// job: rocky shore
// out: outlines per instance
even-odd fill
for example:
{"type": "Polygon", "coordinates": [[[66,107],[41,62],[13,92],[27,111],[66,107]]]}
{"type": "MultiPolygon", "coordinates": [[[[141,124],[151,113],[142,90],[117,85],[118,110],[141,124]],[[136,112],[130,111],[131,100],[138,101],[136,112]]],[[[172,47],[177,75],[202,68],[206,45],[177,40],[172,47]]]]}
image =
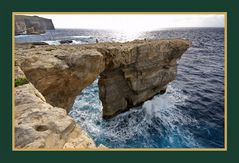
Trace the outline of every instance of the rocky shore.
{"type": "Polygon", "coordinates": [[[110,118],[133,107],[141,104],[155,95],[166,91],[167,84],[175,79],[177,70],[177,61],[182,55],[191,45],[190,41],[181,39],[168,39],[164,40],[145,40],[122,43],[101,43],[86,45],[40,45],[24,44],[15,46],[15,75],[15,79],[24,78],[29,82],[15,88],[16,95],[15,100],[15,146],[21,148],[96,148],[94,141],[66,114],[71,108],[76,96],[86,87],[92,83],[100,75],[99,84],[100,96],[103,106],[103,118],[110,118]]]}

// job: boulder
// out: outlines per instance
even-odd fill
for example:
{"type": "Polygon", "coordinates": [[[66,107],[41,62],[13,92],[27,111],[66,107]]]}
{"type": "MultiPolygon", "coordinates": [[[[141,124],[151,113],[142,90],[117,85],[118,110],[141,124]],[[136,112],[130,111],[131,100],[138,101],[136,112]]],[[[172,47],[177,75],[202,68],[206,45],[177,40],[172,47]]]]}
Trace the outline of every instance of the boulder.
{"type": "Polygon", "coordinates": [[[69,44],[73,42],[72,40],[62,40],[61,39],[60,44],[69,44]]]}
{"type": "Polygon", "coordinates": [[[33,45],[50,45],[48,43],[44,42],[33,42],[29,44],[33,45]]]}

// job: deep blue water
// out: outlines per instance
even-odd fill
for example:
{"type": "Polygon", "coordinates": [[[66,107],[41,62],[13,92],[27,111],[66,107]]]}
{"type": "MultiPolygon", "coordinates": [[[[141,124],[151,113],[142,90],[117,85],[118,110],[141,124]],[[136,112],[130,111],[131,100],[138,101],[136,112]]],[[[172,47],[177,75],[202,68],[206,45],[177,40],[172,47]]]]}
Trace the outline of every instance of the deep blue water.
{"type": "Polygon", "coordinates": [[[48,31],[46,34],[38,36],[16,36],[16,42],[49,41],[53,44],[57,44],[57,40],[74,39],[74,43],[90,43],[95,42],[96,37],[99,41],[124,41],[147,38],[186,38],[192,41],[192,46],[182,57],[178,62],[178,71],[177,78],[168,85],[167,92],[163,95],[157,95],[151,100],[145,102],[142,106],[135,108],[112,119],[107,121],[102,119],[102,106],[98,96],[98,91],[97,80],[89,86],[76,98],[74,106],[69,114],[91,135],[98,145],[103,144],[109,147],[126,147],[130,148],[145,147],[151,148],[164,147],[183,147],[190,148],[194,147],[215,148],[220,148],[224,147],[224,28],[178,28],[176,29],[166,29],[159,31],[130,34],[99,30],[62,30],[48,31]]]}

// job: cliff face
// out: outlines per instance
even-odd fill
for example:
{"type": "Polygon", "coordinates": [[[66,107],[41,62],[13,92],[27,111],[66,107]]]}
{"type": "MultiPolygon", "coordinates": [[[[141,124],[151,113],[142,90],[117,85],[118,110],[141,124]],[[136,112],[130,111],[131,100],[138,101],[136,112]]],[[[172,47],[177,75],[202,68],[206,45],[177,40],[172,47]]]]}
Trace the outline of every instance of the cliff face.
{"type": "MultiPolygon", "coordinates": [[[[20,148],[96,148],[94,141],[90,138],[86,132],[82,130],[78,124],[70,117],[69,117],[64,109],[56,107],[54,107],[47,103],[45,99],[39,91],[30,83],[26,83],[26,84],[15,87],[15,105],[14,109],[15,127],[15,147],[19,149],[20,148]]],[[[21,71],[20,67],[16,66],[15,69],[15,78],[25,78],[25,74],[21,71]]]]}
{"type": "Polygon", "coordinates": [[[53,30],[55,29],[51,19],[48,19],[36,16],[31,16],[19,15],[15,15],[15,35],[24,34],[38,34],[45,33],[46,30],[53,30]]]}
{"type": "Polygon", "coordinates": [[[172,81],[176,78],[177,70],[177,62],[176,62],[187,49],[190,44],[188,41],[182,40],[161,40],[159,41],[153,41],[133,43],[132,45],[126,45],[121,48],[113,48],[105,50],[106,49],[101,49],[102,54],[108,58],[108,55],[113,56],[106,67],[107,69],[100,75],[99,84],[100,94],[100,98],[103,104],[103,118],[110,118],[133,107],[141,104],[155,95],[166,92],[167,84],[172,81]]]}
{"type": "Polygon", "coordinates": [[[137,41],[122,43],[101,43],[89,45],[75,45],[45,46],[39,46],[35,47],[31,46],[23,48],[19,47],[16,48],[16,65],[20,66],[29,80],[43,95],[48,103],[54,106],[60,107],[69,110],[73,103],[75,98],[84,88],[90,84],[100,75],[99,84],[100,96],[103,106],[103,118],[109,118],[127,110],[131,107],[138,105],[151,98],[156,94],[165,92],[168,83],[175,79],[177,70],[176,62],[189,47],[191,43],[189,41],[180,39],[170,39],[166,40],[159,40],[137,41]]]}

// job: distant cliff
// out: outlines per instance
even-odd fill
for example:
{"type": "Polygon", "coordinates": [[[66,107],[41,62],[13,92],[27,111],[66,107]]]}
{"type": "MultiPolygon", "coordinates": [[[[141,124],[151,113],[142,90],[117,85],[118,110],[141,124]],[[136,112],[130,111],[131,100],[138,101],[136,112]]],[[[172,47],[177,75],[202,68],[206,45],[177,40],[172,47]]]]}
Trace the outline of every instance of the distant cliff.
{"type": "Polygon", "coordinates": [[[45,33],[47,29],[48,30],[53,30],[55,29],[53,23],[51,19],[48,19],[36,16],[30,16],[20,15],[16,15],[15,18],[15,35],[26,34],[38,34],[45,33]]]}

